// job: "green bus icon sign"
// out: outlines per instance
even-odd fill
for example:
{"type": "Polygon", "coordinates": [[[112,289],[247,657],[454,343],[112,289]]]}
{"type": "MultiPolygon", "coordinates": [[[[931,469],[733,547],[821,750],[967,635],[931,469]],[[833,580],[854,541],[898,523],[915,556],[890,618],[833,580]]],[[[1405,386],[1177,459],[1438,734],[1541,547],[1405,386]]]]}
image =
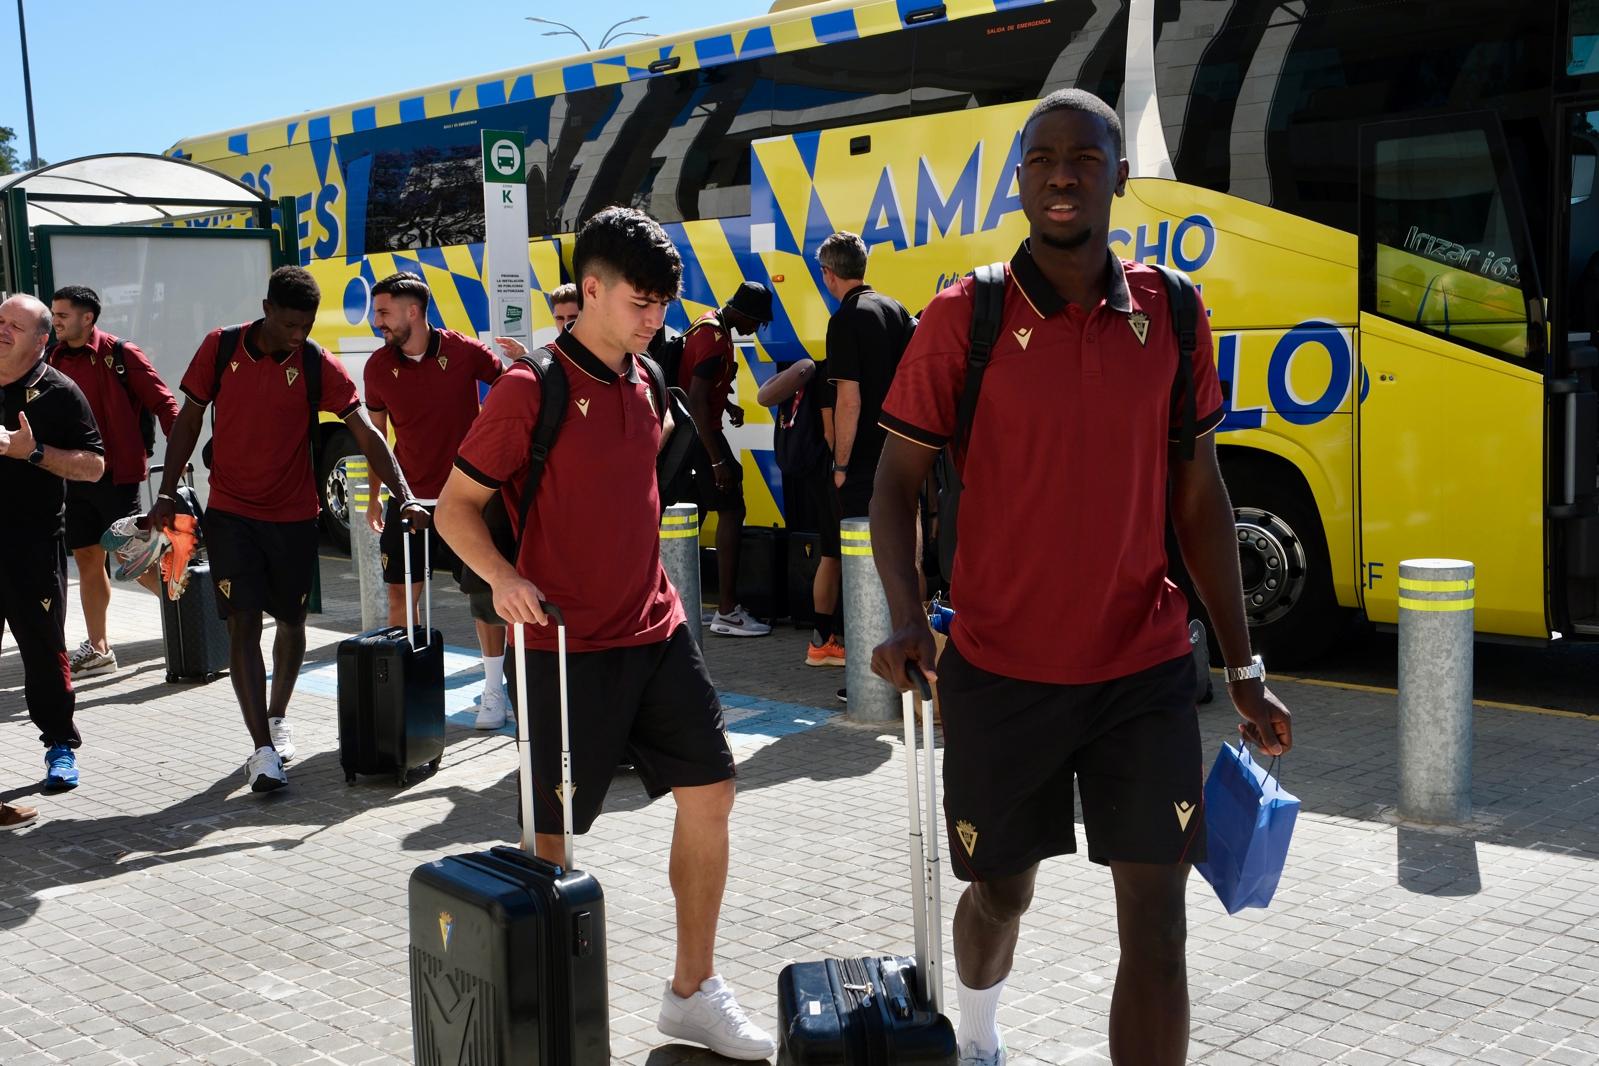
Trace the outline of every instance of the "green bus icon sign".
{"type": "Polygon", "coordinates": [[[520,167],[520,153],[515,145],[508,141],[500,141],[493,146],[491,158],[493,166],[500,174],[507,175],[514,174],[520,167]]]}

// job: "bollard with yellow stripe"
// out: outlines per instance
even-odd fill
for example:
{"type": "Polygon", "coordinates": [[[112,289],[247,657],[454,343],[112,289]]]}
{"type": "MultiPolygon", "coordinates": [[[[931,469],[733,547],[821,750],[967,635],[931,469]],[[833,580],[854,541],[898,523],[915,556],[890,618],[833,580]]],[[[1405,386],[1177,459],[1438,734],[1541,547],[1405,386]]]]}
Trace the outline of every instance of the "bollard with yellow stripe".
{"type": "Polygon", "coordinates": [[[677,503],[668,506],[661,518],[659,528],[661,561],[668,578],[679,593],[691,632],[697,644],[703,644],[699,555],[700,526],[698,508],[693,504],[677,503]]]}
{"type": "Polygon", "coordinates": [[[1399,563],[1399,698],[1398,721],[1399,815],[1404,820],[1435,824],[1464,824],[1472,818],[1471,775],[1473,740],[1473,693],[1475,568],[1472,562],[1450,559],[1413,559],[1399,563]]]}
{"type": "Polygon", "coordinates": [[[871,671],[871,651],[891,636],[892,626],[886,594],[875,566],[868,518],[848,518],[841,522],[842,588],[847,647],[852,649],[846,657],[847,716],[852,722],[877,723],[896,721],[901,717],[901,696],[892,686],[871,671]]]}

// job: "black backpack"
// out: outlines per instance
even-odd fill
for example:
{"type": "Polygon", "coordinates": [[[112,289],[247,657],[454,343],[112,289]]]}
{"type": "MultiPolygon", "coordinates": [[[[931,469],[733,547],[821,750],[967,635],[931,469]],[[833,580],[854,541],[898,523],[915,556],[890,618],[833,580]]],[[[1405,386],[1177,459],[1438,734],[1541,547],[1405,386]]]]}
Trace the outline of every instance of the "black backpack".
{"type": "MultiPolygon", "coordinates": [[[[305,376],[309,411],[309,450],[314,482],[319,473],[318,458],[320,440],[319,413],[322,390],[322,349],[308,337],[303,343],[303,372],[305,376]]],[[[212,438],[208,439],[202,450],[201,458],[208,470],[212,467],[216,403],[220,393],[226,371],[240,345],[246,325],[224,328],[219,336],[211,401],[212,438]]]]}
{"type": "MultiPolygon", "coordinates": [[[[775,408],[774,431],[774,456],[778,468],[785,477],[801,478],[826,469],[831,461],[831,454],[826,441],[816,394],[818,389],[829,387],[819,374],[803,385],[794,395],[775,408]]],[[[786,370],[791,364],[784,364],[778,371],[786,370]]]]}
{"type": "MultiPolygon", "coordinates": [[[[528,470],[519,495],[519,512],[514,528],[500,492],[496,491],[484,508],[483,517],[499,555],[514,563],[519,559],[521,538],[551,450],[559,434],[569,398],[569,382],[550,345],[516,360],[529,366],[541,385],[540,410],[532,435],[528,470]]],[[[669,387],[662,367],[649,356],[635,355],[656,400],[657,412],[663,422],[670,411],[675,430],[657,457],[657,479],[663,514],[667,503],[667,488],[679,476],[697,435],[681,389],[669,387]]],[[[457,576],[462,591],[468,594],[491,593],[491,585],[463,563],[457,576]]]]}
{"type": "MultiPolygon", "coordinates": [[[[974,271],[973,306],[964,387],[958,404],[955,432],[936,460],[935,472],[938,488],[937,560],[940,573],[946,585],[953,575],[960,498],[964,487],[954,461],[954,449],[969,439],[982,379],[1001,326],[1005,292],[1005,263],[980,266],[974,271]]],[[[1183,272],[1151,263],[1162,275],[1167,289],[1172,325],[1178,341],[1179,355],[1172,392],[1179,416],[1178,450],[1184,461],[1193,459],[1196,433],[1196,399],[1191,362],[1197,343],[1197,299],[1194,284],[1183,272]]]]}
{"type": "MultiPolygon", "coordinates": [[[[112,352],[112,367],[119,380],[138,410],[138,420],[141,437],[147,458],[153,457],[155,449],[157,422],[155,415],[133,391],[127,377],[125,359],[126,341],[108,334],[113,343],[112,352]]],[[[47,352],[47,362],[58,370],[57,354],[61,343],[57,341],[51,345],[47,352]]]]}

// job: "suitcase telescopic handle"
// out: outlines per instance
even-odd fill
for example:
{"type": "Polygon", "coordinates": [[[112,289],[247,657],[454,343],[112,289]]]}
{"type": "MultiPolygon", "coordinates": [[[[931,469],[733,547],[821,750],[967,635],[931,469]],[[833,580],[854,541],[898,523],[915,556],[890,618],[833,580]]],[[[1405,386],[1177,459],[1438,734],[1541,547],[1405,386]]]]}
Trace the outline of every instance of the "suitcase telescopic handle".
{"type": "Polygon", "coordinates": [[[940,870],[931,686],[918,663],[907,661],[906,670],[914,690],[903,693],[903,717],[907,771],[906,782],[909,819],[909,852],[917,975],[924,1001],[933,1012],[940,1012],[943,986],[941,924],[940,870]],[[915,720],[918,699],[922,710],[923,740],[921,757],[925,774],[925,794],[918,784],[918,757],[915,720]],[[926,833],[923,826],[924,801],[926,814],[926,833]]]}
{"type": "MultiPolygon", "coordinates": [[[[415,607],[410,591],[413,579],[410,544],[410,534],[416,531],[410,519],[401,517],[400,521],[404,575],[407,637],[413,649],[416,648],[415,607]]],[[[423,580],[424,590],[423,647],[431,647],[431,579],[430,538],[423,530],[422,537],[424,552],[423,580]]]]}
{"type": "MultiPolygon", "coordinates": [[[[563,612],[556,605],[541,601],[540,607],[556,628],[558,689],[561,730],[561,780],[559,796],[563,814],[563,867],[568,870],[573,869],[573,820],[568,683],[568,667],[567,630],[563,612]]],[[[512,642],[516,658],[515,683],[520,782],[519,797],[522,820],[521,847],[528,852],[535,851],[533,808],[533,772],[530,738],[530,712],[527,695],[527,660],[524,626],[511,625],[512,642]]]]}

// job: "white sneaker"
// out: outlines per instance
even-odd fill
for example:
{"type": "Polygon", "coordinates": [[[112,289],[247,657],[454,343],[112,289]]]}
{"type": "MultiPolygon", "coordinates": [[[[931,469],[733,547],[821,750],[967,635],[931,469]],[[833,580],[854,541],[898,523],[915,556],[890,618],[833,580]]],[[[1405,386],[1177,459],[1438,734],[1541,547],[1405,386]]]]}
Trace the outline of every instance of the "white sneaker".
{"type": "Polygon", "coordinates": [[[287,763],[294,758],[296,751],[293,736],[293,724],[285,717],[271,717],[269,721],[269,731],[273,746],[282,762],[287,763]]]}
{"type": "Polygon", "coordinates": [[[751,637],[764,636],[770,634],[770,626],[758,621],[739,604],[731,613],[716,612],[710,625],[711,632],[720,635],[751,637]]]}
{"type": "Polygon", "coordinates": [[[246,775],[253,791],[260,792],[271,791],[285,786],[288,782],[279,753],[273,747],[259,747],[246,762],[246,775]]]}
{"type": "Polygon", "coordinates": [[[1006,1049],[1002,1046],[994,1052],[986,1053],[980,1052],[976,1043],[969,1043],[959,1048],[958,1066],[1006,1066],[1006,1049]]]}
{"type": "Polygon", "coordinates": [[[713,976],[704,982],[696,993],[687,999],[679,998],[667,983],[657,1024],[660,1032],[667,1036],[700,1044],[727,1058],[749,1061],[768,1060],[776,1051],[776,1043],[766,1032],[751,1022],[737,1002],[733,993],[720,976],[713,976]]]}
{"type": "Polygon", "coordinates": [[[509,700],[502,685],[491,689],[485,686],[480,705],[473,727],[478,730],[497,730],[503,727],[508,718],[509,708],[509,700]]]}
{"type": "Polygon", "coordinates": [[[119,668],[114,650],[110,648],[104,653],[97,651],[89,641],[85,640],[69,657],[69,664],[71,675],[74,680],[114,673],[119,668]]]}

